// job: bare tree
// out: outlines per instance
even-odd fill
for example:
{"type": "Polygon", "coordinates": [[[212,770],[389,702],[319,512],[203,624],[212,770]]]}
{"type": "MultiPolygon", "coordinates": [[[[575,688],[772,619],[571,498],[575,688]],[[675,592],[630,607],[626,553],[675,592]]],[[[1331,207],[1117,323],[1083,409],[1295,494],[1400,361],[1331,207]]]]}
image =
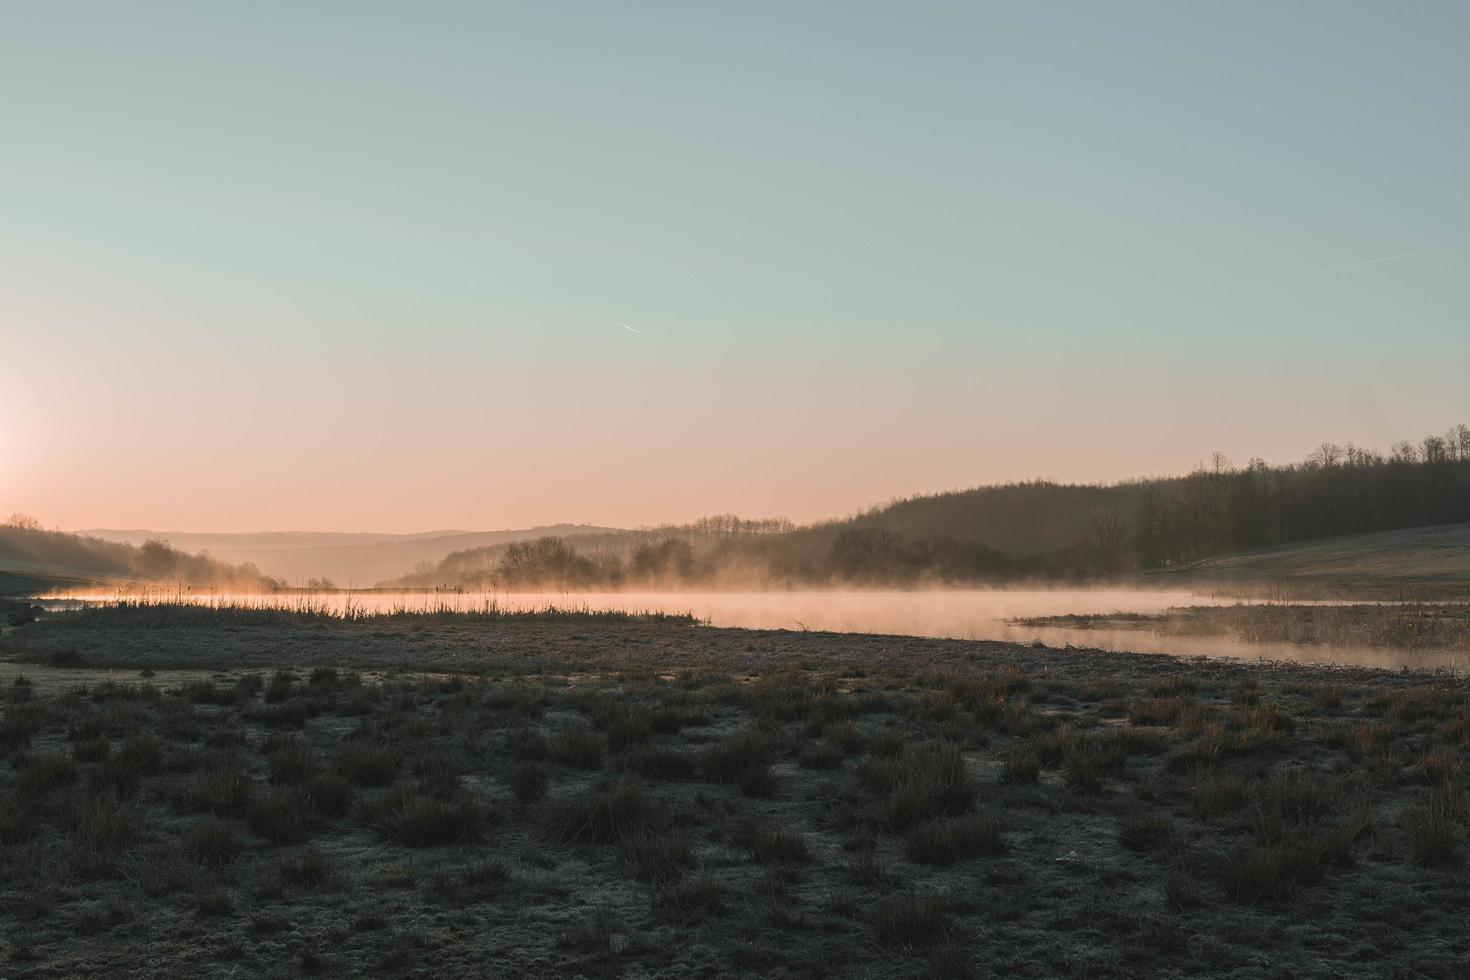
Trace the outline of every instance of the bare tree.
{"type": "Polygon", "coordinates": [[[1308,456],[1308,462],[1325,468],[1330,468],[1336,465],[1342,460],[1344,453],[1343,448],[1334,443],[1324,442],[1308,456]]]}
{"type": "Polygon", "coordinates": [[[1455,451],[1455,457],[1461,461],[1470,462],[1470,427],[1462,423],[1450,428],[1445,437],[1447,446],[1453,446],[1455,451]]]}
{"type": "Polygon", "coordinates": [[[1087,537],[1088,547],[1094,552],[1105,570],[1114,571],[1121,565],[1123,548],[1128,538],[1129,528],[1126,519],[1114,511],[1094,506],[1088,514],[1087,537]]]}

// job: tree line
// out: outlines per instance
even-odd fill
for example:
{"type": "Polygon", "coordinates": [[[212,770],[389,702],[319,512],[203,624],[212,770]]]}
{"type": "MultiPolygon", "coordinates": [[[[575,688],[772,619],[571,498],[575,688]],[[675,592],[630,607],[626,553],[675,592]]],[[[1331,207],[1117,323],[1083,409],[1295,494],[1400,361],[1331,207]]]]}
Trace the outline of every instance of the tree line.
{"type": "Polygon", "coordinates": [[[1323,443],[1302,463],[1273,467],[1256,458],[1240,469],[1220,455],[1182,479],[1153,482],[1144,488],[1132,517],[1131,542],[1139,566],[1158,567],[1236,551],[1341,535],[1470,521],[1470,427],[1457,425],[1444,436],[1428,436],[1418,445],[1400,441],[1386,455],[1349,444],[1323,443]]]}
{"type": "Polygon", "coordinates": [[[749,587],[754,586],[975,584],[1037,579],[1078,581],[1185,563],[1230,552],[1334,536],[1470,520],[1470,427],[1461,425],[1415,444],[1398,443],[1385,454],[1350,444],[1324,443],[1299,463],[1273,466],[1254,458],[1240,468],[1218,453],[1185,476],[1134,480],[1110,485],[1074,485],[1036,481],[897,500],[849,518],[800,527],[782,519],[748,520],[722,514],[688,524],[590,536],[570,541],[555,536],[458,552],[396,584],[499,588],[749,587]]]}
{"type": "Polygon", "coordinates": [[[262,574],[254,564],[233,565],[211,558],[206,554],[188,554],[172,547],[166,541],[154,539],[137,546],[45,528],[34,517],[13,513],[0,527],[0,570],[42,583],[50,579],[84,581],[126,580],[245,590],[268,590],[280,587],[281,583],[262,574]]]}

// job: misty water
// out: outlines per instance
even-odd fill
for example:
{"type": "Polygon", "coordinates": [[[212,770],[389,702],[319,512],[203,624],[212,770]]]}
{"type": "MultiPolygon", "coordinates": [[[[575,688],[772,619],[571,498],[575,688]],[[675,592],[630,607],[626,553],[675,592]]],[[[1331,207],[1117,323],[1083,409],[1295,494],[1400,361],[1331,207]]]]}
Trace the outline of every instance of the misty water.
{"type": "MultiPolygon", "coordinates": [[[[405,611],[477,611],[492,604],[501,609],[561,608],[639,612],[690,613],[714,626],[908,635],[941,638],[991,640],[1150,653],[1422,669],[1470,667],[1470,657],[1463,651],[1398,649],[1390,647],[1305,645],[1280,642],[1249,642],[1226,636],[1179,636],[1142,629],[1039,627],[1014,623],[1018,619],[1076,614],[1156,614],[1175,607],[1235,604],[1238,598],[1176,590],[1081,589],[830,591],[691,592],[687,591],[433,593],[417,592],[356,592],[245,594],[206,592],[144,593],[150,601],[213,603],[365,613],[405,611]]],[[[105,601],[120,598],[115,594],[68,595],[64,601],[105,601]]]]}

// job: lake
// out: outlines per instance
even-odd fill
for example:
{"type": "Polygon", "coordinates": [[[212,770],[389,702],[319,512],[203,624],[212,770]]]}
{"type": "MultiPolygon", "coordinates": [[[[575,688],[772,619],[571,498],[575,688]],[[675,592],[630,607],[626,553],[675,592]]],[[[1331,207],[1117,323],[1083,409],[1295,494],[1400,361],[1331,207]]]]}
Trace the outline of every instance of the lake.
{"type": "MultiPolygon", "coordinates": [[[[757,592],[560,592],[484,593],[366,592],[235,594],[203,591],[142,593],[149,600],[375,612],[426,610],[472,611],[493,603],[502,608],[556,607],[689,613],[716,626],[915,635],[929,637],[992,640],[1149,653],[1348,664],[1363,666],[1466,669],[1470,659],[1464,652],[1246,642],[1228,637],[1162,635],[1149,630],[1019,626],[1014,619],[1072,614],[1158,613],[1174,606],[1233,604],[1240,599],[1179,590],[1072,589],[960,590],[848,590],[757,592]]],[[[53,597],[53,603],[118,599],[118,593],[78,593],[53,597]]]]}

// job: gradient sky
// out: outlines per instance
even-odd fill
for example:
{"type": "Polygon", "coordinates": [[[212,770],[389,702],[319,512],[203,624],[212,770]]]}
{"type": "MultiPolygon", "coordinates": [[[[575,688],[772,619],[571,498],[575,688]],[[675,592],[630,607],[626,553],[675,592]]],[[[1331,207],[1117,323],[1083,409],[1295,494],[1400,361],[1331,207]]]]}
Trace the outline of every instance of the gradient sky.
{"type": "Polygon", "coordinates": [[[1463,3],[526,3],[150,3],[5,3],[0,66],[0,511],[29,511],[48,525],[216,530],[494,528],[563,520],[632,526],[726,511],[810,520],[902,494],[1038,476],[1091,481],[1185,470],[1217,448],[1237,459],[1297,460],[1325,438],[1384,446],[1470,420],[1467,220],[1470,216],[1470,7],[1463,3]],[[1303,274],[1411,252],[1405,259],[1303,274]]]}

